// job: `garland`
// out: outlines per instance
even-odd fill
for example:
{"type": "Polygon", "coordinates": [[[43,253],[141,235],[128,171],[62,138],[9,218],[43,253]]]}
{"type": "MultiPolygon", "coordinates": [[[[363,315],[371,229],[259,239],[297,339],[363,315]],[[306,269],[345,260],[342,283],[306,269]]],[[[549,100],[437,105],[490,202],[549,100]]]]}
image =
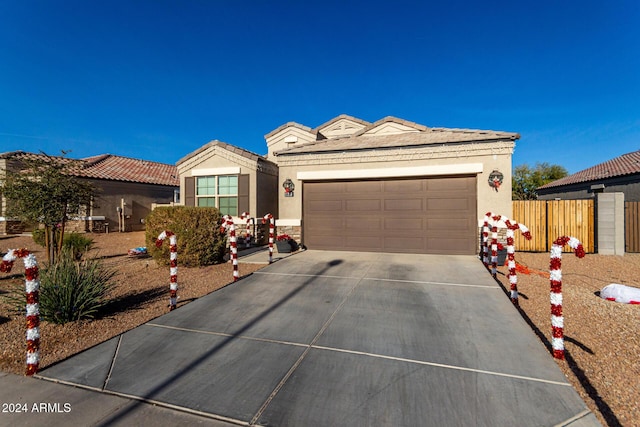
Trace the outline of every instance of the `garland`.
{"type": "Polygon", "coordinates": [[[266,224],[267,219],[269,222],[269,263],[270,265],[273,261],[273,250],[274,236],[275,226],[274,219],[272,214],[268,213],[262,218],[262,224],[266,224]]]}
{"type": "Polygon", "coordinates": [[[176,308],[177,300],[177,292],[178,288],[177,277],[177,239],[174,233],[170,231],[163,231],[158,237],[155,243],[156,247],[160,248],[167,237],[170,239],[170,293],[169,310],[171,311],[176,308]]]}
{"type": "Polygon", "coordinates": [[[551,309],[552,341],[553,357],[560,360],[564,360],[564,333],[563,335],[564,320],[562,310],[562,280],[561,263],[563,246],[567,244],[575,250],[575,254],[578,258],[582,258],[586,255],[583,247],[579,240],[574,237],[561,236],[554,241],[550,253],[550,295],[551,309]]]}
{"type": "Polygon", "coordinates": [[[39,272],[36,257],[24,248],[22,249],[9,249],[7,253],[2,259],[0,266],[0,271],[7,273],[11,271],[14,263],[17,258],[22,258],[24,263],[25,269],[26,307],[26,320],[27,328],[26,337],[27,341],[26,366],[26,375],[31,376],[37,373],[40,359],[39,351],[40,343],[40,333],[39,326],[40,322],[39,303],[39,291],[40,287],[39,272]]]}
{"type": "Polygon", "coordinates": [[[528,228],[521,224],[514,222],[512,223],[508,218],[505,222],[507,229],[506,233],[507,247],[507,255],[508,277],[510,284],[510,297],[512,302],[517,306],[519,306],[517,286],[517,279],[515,257],[514,230],[520,230],[522,234],[527,240],[531,240],[532,236],[528,228]]]}
{"type": "Polygon", "coordinates": [[[251,231],[250,226],[252,222],[255,223],[255,219],[250,217],[250,214],[247,212],[243,212],[240,217],[242,219],[246,219],[246,226],[245,241],[245,245],[248,249],[251,243],[251,231]]]}
{"type": "Polygon", "coordinates": [[[225,232],[228,228],[229,232],[230,248],[230,256],[233,266],[233,282],[239,280],[238,264],[237,257],[237,242],[236,238],[235,225],[232,217],[228,215],[224,215],[222,219],[221,232],[225,232]]]}

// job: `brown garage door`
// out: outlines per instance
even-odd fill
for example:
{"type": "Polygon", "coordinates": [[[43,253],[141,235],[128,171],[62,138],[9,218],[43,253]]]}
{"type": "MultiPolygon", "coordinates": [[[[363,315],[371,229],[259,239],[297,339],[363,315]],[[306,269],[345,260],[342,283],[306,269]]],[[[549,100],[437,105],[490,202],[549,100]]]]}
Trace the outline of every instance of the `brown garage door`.
{"type": "Polygon", "coordinates": [[[304,182],[303,187],[303,242],[310,249],[447,254],[472,254],[476,253],[477,227],[476,202],[476,177],[472,176],[431,178],[320,182],[304,182]]]}

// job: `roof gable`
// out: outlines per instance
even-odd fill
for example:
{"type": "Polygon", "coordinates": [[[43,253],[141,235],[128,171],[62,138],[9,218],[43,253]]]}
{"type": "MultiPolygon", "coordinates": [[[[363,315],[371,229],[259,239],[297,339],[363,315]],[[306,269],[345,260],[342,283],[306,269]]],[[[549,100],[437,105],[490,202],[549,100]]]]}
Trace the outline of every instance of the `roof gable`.
{"type": "Polygon", "coordinates": [[[628,153],[615,158],[596,165],[539,187],[539,189],[544,189],[605,179],[634,174],[640,174],[640,150],[634,152],[628,153]]]}
{"type": "Polygon", "coordinates": [[[380,136],[385,135],[396,135],[405,133],[420,132],[429,129],[423,125],[389,116],[382,119],[374,123],[362,131],[359,135],[376,135],[380,136]]]}
{"type": "Polygon", "coordinates": [[[370,123],[354,117],[343,114],[317,127],[315,130],[318,134],[328,139],[350,136],[359,132],[370,125],[370,123]]]}

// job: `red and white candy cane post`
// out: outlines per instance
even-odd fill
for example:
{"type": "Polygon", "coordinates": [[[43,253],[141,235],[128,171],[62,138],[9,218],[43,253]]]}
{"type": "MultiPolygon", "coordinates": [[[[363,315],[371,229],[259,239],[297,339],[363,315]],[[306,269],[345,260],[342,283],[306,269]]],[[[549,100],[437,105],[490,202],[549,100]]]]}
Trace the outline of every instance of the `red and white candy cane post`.
{"type": "Polygon", "coordinates": [[[507,222],[508,218],[488,211],[485,215],[483,230],[483,254],[484,252],[483,262],[488,269],[489,260],[488,251],[488,230],[490,224],[492,233],[491,244],[491,252],[492,274],[494,278],[497,276],[498,242],[498,231],[497,224],[502,220],[507,222]]]}
{"type": "Polygon", "coordinates": [[[27,344],[26,367],[26,375],[29,376],[36,374],[39,366],[39,359],[40,333],[39,326],[40,322],[39,303],[39,290],[40,286],[38,265],[35,256],[26,249],[9,249],[6,255],[4,256],[0,265],[0,271],[5,272],[10,272],[16,259],[21,257],[24,263],[25,269],[26,307],[26,317],[27,329],[26,336],[27,344]]]}
{"type": "Polygon", "coordinates": [[[489,225],[491,218],[493,214],[490,211],[485,214],[482,231],[482,260],[486,268],[488,269],[489,263],[488,247],[489,225]]]}
{"type": "Polygon", "coordinates": [[[510,297],[512,302],[517,306],[519,305],[518,298],[516,269],[515,256],[514,233],[515,230],[520,230],[522,234],[527,240],[531,240],[532,236],[528,228],[525,226],[507,219],[505,223],[507,227],[506,235],[507,249],[507,255],[508,277],[510,284],[510,297]]]}
{"type": "Polygon", "coordinates": [[[240,217],[242,219],[246,220],[246,224],[245,243],[246,247],[249,247],[251,242],[251,227],[250,229],[251,224],[255,224],[255,219],[251,217],[249,213],[247,212],[243,212],[240,217]]]}
{"type": "Polygon", "coordinates": [[[171,311],[175,309],[177,304],[177,292],[178,288],[177,277],[177,239],[175,234],[170,231],[163,231],[158,237],[156,241],[156,247],[160,248],[167,237],[169,238],[170,244],[170,293],[169,310],[171,311]]]}
{"type": "Polygon", "coordinates": [[[275,223],[273,216],[271,213],[267,213],[262,219],[262,224],[266,224],[267,219],[269,222],[269,263],[272,263],[273,257],[273,245],[274,241],[275,223]]]}
{"type": "Polygon", "coordinates": [[[238,265],[237,256],[237,242],[235,229],[235,225],[232,217],[228,215],[224,215],[222,219],[221,232],[225,232],[228,228],[229,232],[230,250],[230,258],[232,262],[233,266],[233,280],[236,281],[239,279],[238,265]]]}
{"type": "Polygon", "coordinates": [[[553,243],[550,254],[550,285],[551,289],[550,293],[551,309],[552,339],[553,358],[564,360],[564,337],[563,332],[564,322],[562,310],[562,280],[561,263],[563,246],[567,244],[575,251],[575,255],[579,258],[583,258],[585,254],[583,246],[577,238],[573,237],[562,236],[556,239],[553,243]]]}

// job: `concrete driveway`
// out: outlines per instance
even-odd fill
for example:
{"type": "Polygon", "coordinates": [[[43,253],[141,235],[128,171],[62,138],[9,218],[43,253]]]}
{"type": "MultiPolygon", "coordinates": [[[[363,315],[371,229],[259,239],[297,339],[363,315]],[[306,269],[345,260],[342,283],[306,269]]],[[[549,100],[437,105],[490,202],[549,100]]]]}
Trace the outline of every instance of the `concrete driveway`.
{"type": "Polygon", "coordinates": [[[38,376],[163,405],[241,425],[296,426],[587,426],[600,425],[562,374],[551,357],[477,258],[468,256],[411,255],[347,252],[306,251],[279,261],[246,278],[41,372],[38,376]]]}

